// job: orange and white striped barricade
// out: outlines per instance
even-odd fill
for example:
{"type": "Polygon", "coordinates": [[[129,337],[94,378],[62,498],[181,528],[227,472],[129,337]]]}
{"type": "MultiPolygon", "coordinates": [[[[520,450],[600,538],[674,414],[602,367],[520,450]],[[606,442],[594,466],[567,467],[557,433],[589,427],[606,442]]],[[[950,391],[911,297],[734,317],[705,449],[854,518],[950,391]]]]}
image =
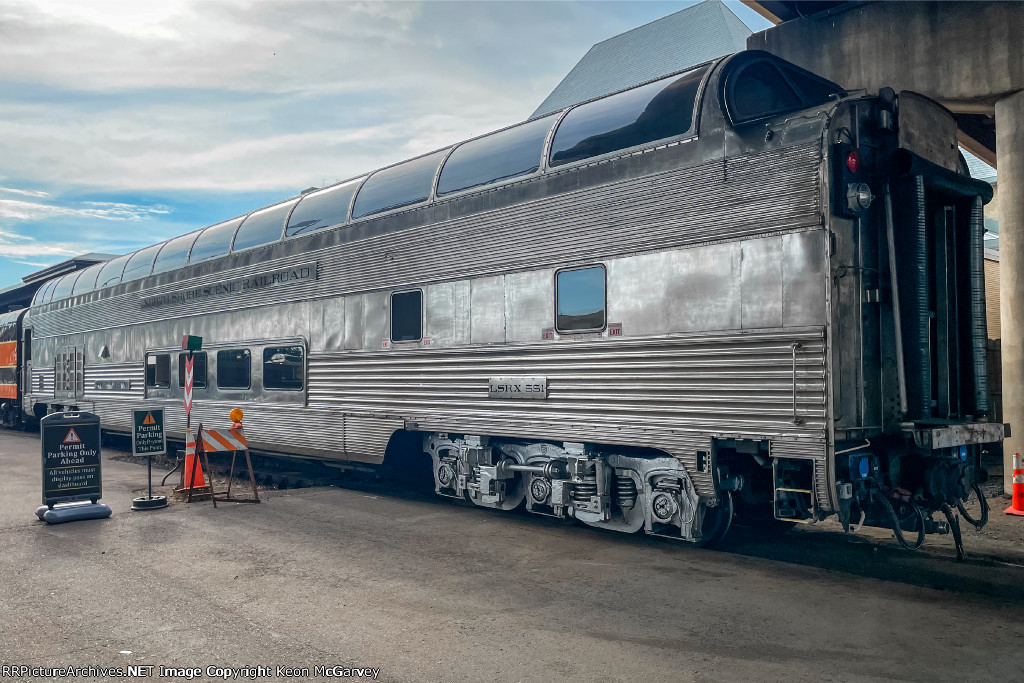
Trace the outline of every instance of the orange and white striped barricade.
{"type": "Polygon", "coordinates": [[[259,503],[260,501],[246,438],[241,428],[223,429],[209,429],[205,430],[200,422],[196,441],[198,450],[202,452],[207,468],[207,475],[210,480],[213,504],[215,508],[217,502],[244,502],[259,503]],[[232,452],[232,458],[231,465],[227,480],[227,491],[216,492],[212,479],[212,473],[208,464],[208,452],[232,452]],[[231,491],[237,455],[240,452],[244,452],[253,494],[253,498],[236,498],[231,496],[231,491]]]}

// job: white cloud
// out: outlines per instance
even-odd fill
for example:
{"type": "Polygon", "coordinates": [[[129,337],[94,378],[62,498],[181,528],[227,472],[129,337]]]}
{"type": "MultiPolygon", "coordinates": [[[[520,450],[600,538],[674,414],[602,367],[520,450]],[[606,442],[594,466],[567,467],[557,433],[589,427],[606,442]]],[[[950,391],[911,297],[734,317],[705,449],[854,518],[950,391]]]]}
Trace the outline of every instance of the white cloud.
{"type": "MultiPolygon", "coordinates": [[[[161,206],[152,207],[110,202],[83,202],[84,208],[46,204],[18,200],[0,199],[0,218],[24,221],[40,220],[59,216],[89,218],[120,221],[129,220],[138,220],[156,214],[169,214],[171,209],[161,206]]],[[[20,237],[11,233],[0,232],[0,236],[11,238],[20,237]]]]}
{"type": "Polygon", "coordinates": [[[89,251],[91,249],[83,249],[81,245],[69,243],[41,243],[30,237],[0,230],[0,257],[6,257],[16,259],[51,256],[64,257],[89,251]]]}
{"type": "Polygon", "coordinates": [[[4,192],[12,194],[17,194],[23,196],[36,197],[43,198],[49,196],[49,193],[44,191],[28,190],[4,187],[0,186],[0,192],[4,192]]]}
{"type": "MultiPolygon", "coordinates": [[[[0,46],[0,88],[7,81],[20,85],[0,96],[0,172],[46,186],[51,181],[116,189],[207,189],[296,191],[326,177],[351,177],[524,119],[560,77],[543,52],[522,49],[523,36],[536,33],[539,23],[501,3],[485,7],[470,3],[335,2],[289,3],[188,2],[125,4],[116,0],[0,2],[5,29],[0,46]],[[506,63],[506,52],[521,64],[498,83],[490,67],[506,63]],[[473,19],[472,31],[461,31],[457,20],[473,19]],[[539,84],[537,77],[551,71],[550,84],[539,84]],[[5,167],[4,159],[18,159],[17,167],[5,167]],[[491,9],[506,12],[507,18],[492,16],[491,9]]],[[[553,3],[527,6],[548,14],[565,11],[553,3]]]]}

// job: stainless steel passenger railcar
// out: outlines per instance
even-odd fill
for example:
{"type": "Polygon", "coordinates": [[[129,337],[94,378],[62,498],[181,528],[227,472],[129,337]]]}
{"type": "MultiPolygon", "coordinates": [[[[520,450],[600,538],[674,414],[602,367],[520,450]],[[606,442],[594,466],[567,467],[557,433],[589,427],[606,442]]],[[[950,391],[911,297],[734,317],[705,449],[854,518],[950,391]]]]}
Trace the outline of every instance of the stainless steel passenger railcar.
{"type": "Polygon", "coordinates": [[[921,533],[945,528],[931,516],[963,501],[976,486],[982,444],[1001,441],[1004,426],[986,422],[984,291],[981,272],[982,206],[992,191],[964,174],[950,113],[915,93],[854,94],[765,53],[747,52],[539,118],[233,219],[56,280],[42,288],[25,321],[31,354],[23,369],[26,411],[38,415],[70,406],[96,411],[107,430],[127,431],[133,406],[163,405],[172,436],[184,432],[182,354],[175,347],[183,332],[204,337],[194,394],[198,420],[214,424],[234,406],[245,407],[248,439],[256,449],[326,460],[374,463],[410,444],[431,464],[437,493],[504,510],[518,506],[607,528],[703,541],[722,535],[740,506],[768,517],[806,523],[829,515],[921,533]]]}

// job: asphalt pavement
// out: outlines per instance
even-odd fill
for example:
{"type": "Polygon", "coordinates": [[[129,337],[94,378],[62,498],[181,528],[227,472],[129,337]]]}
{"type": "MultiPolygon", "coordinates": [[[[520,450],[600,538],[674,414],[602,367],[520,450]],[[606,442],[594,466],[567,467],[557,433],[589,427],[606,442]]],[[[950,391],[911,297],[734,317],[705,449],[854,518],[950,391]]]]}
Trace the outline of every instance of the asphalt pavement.
{"type": "Polygon", "coordinates": [[[260,505],[173,502],[165,511],[131,512],[131,501],[145,491],[145,467],[104,458],[104,496],[111,518],[49,526],[34,517],[40,498],[39,434],[1,432],[0,442],[0,680],[72,680],[70,676],[45,677],[54,667],[92,667],[74,680],[104,680],[104,669],[121,669],[105,680],[338,680],[433,681],[1018,681],[1024,668],[1024,568],[1012,551],[956,563],[941,542],[926,554],[897,550],[883,534],[858,541],[826,529],[792,532],[771,540],[755,530],[739,529],[720,550],[578,527],[535,516],[496,512],[433,499],[326,487],[263,492],[260,505]],[[39,673],[4,667],[43,667],[39,673]]]}

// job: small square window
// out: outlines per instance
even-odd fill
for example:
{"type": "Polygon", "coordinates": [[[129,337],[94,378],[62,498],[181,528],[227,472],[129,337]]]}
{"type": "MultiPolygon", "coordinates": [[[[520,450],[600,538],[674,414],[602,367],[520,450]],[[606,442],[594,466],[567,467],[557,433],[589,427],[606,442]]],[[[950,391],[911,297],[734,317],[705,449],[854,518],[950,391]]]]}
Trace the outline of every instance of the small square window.
{"type": "Polygon", "coordinates": [[[413,291],[393,294],[391,300],[391,341],[416,341],[422,338],[422,291],[413,291]]]}
{"type": "Polygon", "coordinates": [[[236,389],[248,389],[250,385],[251,355],[249,349],[234,349],[217,351],[217,384],[219,388],[236,389]]]}
{"type": "Polygon", "coordinates": [[[152,388],[165,388],[170,386],[170,354],[154,354],[152,355],[147,355],[146,364],[146,386],[152,388]]]}
{"type": "MultiPolygon", "coordinates": [[[[207,388],[207,357],[206,352],[193,352],[193,388],[207,388]]],[[[185,383],[185,364],[188,354],[186,353],[180,353],[178,357],[178,386],[183,388],[185,383]]]]}
{"type": "Polygon", "coordinates": [[[556,273],[556,328],[558,332],[569,333],[601,330],[605,327],[606,309],[605,266],[594,266],[569,270],[561,270],[556,273]]]}
{"type": "Polygon", "coordinates": [[[263,349],[263,384],[265,389],[296,390],[302,390],[304,381],[304,359],[303,346],[288,346],[267,348],[263,349]]]}

